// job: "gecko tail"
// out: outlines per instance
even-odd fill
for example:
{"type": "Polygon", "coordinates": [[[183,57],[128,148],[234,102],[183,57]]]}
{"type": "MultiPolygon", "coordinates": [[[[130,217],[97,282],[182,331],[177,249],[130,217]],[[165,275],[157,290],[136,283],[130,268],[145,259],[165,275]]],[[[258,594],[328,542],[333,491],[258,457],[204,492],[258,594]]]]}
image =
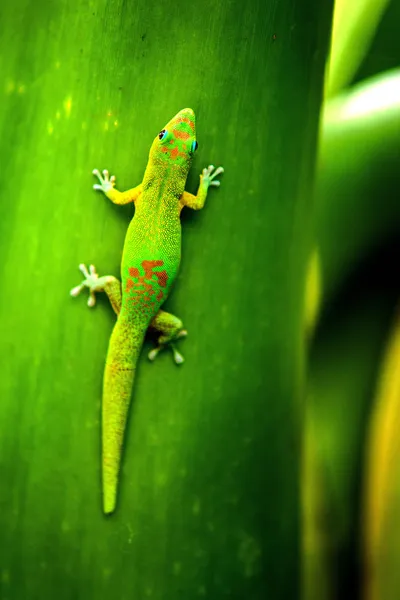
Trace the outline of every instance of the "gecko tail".
{"type": "Polygon", "coordinates": [[[118,320],[111,336],[104,375],[102,409],[102,466],[103,510],[106,515],[112,514],[116,508],[119,477],[126,425],[129,411],[131,395],[135,376],[137,359],[144,337],[144,333],[130,330],[118,320]]]}
{"type": "Polygon", "coordinates": [[[102,460],[103,482],[103,510],[105,514],[112,514],[116,507],[119,475],[121,463],[124,437],[135,373],[135,367],[123,367],[107,363],[105,371],[103,393],[102,420],[102,460]]]}

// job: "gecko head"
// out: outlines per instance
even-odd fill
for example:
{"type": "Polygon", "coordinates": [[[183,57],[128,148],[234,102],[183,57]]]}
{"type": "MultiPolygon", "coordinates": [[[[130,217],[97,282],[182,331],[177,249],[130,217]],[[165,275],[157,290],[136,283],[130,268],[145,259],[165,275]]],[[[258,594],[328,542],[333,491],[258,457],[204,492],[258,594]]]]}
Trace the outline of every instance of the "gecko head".
{"type": "Polygon", "coordinates": [[[182,169],[187,175],[193,155],[197,148],[195,124],[195,115],[193,110],[189,108],[185,108],[177,113],[163,128],[158,134],[154,140],[150,152],[150,161],[157,164],[167,164],[182,169]]]}

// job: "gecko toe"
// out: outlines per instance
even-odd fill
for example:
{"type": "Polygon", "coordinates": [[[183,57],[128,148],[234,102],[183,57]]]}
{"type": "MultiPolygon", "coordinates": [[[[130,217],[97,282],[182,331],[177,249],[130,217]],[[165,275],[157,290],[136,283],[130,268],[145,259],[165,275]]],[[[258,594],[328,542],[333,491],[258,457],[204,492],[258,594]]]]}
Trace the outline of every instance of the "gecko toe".
{"type": "Polygon", "coordinates": [[[148,354],[148,356],[149,360],[154,361],[159,353],[162,349],[162,347],[161,346],[157,346],[157,347],[151,350],[148,354]]]}
{"type": "Polygon", "coordinates": [[[82,290],[84,286],[81,284],[75,287],[70,290],[70,295],[74,297],[78,296],[82,290]]]}

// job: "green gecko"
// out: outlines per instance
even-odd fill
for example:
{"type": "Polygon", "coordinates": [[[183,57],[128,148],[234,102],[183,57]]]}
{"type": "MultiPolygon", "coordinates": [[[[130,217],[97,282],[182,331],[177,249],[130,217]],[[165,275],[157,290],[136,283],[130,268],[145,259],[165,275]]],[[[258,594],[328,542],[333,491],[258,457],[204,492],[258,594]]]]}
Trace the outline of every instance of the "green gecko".
{"type": "Polygon", "coordinates": [[[115,187],[115,177],[104,170],[102,176],[96,168],[93,173],[101,182],[93,186],[95,190],[100,190],[115,204],[124,205],[131,202],[135,202],[135,213],[126,233],[121,266],[121,282],[112,275],[99,277],[94,266],[90,265],[88,270],[83,263],[79,267],[85,278],[82,283],[71,290],[71,295],[76,296],[86,287],[89,291],[88,307],[93,307],[95,303],[95,293],[105,291],[118,318],[110,338],[103,382],[102,413],[102,467],[103,509],[105,514],[111,514],[116,508],[118,483],[124,435],[136,367],[146,332],[150,328],[158,332],[158,344],[148,355],[152,361],[167,344],[172,350],[174,359],[177,364],[183,363],[183,358],[174,345],[175,341],[187,335],[181,320],[175,316],[160,309],[167,297],[178,272],[181,255],[181,233],[180,212],[184,206],[197,210],[203,208],[206,199],[209,186],[219,186],[220,182],[214,178],[223,172],[223,167],[216,168],[212,165],[202,171],[196,197],[184,190],[193,155],[198,146],[195,129],[195,115],[192,109],[186,108],[173,117],[154,139],[142,183],[130,190],[121,193],[115,187]]]}

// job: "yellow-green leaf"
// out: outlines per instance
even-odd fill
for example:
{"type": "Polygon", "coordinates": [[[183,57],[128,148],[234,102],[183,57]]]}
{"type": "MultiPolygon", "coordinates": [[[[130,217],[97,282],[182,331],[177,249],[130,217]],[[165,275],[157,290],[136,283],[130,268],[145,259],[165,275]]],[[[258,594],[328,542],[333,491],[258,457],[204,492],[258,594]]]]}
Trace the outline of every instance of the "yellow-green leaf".
{"type": "Polygon", "coordinates": [[[336,0],[335,7],[330,55],[327,72],[326,87],[326,98],[334,96],[350,83],[359,66],[369,49],[373,36],[382,16],[388,5],[389,0],[336,0]]]}

